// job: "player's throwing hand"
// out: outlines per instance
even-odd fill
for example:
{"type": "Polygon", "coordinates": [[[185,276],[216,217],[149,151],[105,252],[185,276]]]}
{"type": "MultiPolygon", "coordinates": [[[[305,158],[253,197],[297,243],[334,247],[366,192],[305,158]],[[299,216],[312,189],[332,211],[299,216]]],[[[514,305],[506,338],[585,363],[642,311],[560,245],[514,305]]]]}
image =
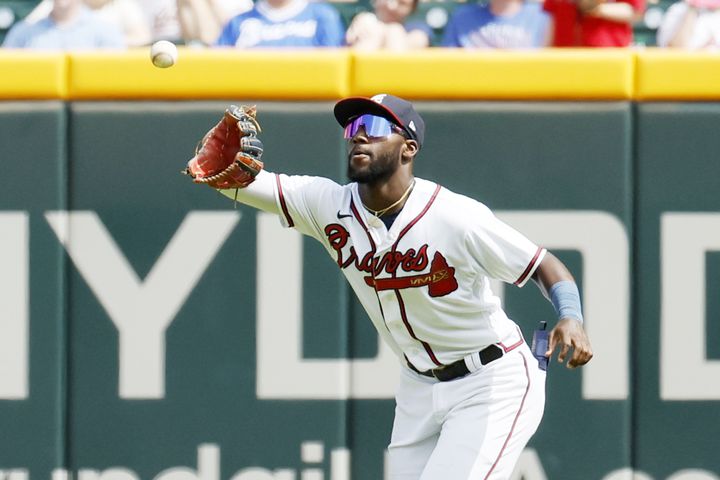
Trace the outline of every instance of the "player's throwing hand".
{"type": "Polygon", "coordinates": [[[572,355],[567,364],[567,368],[574,368],[584,365],[589,362],[593,355],[592,349],[588,338],[584,329],[579,321],[573,318],[562,318],[552,330],[549,337],[548,350],[544,356],[550,358],[553,354],[557,346],[560,349],[557,357],[558,362],[564,363],[569,352],[572,348],[572,355]]]}

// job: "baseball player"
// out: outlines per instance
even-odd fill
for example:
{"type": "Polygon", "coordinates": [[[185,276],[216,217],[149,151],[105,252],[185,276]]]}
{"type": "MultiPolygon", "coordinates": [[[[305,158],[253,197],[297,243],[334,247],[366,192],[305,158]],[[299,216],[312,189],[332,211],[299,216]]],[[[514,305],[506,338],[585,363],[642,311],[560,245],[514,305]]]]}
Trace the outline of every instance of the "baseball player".
{"type": "Polygon", "coordinates": [[[383,340],[395,351],[403,367],[396,398],[395,418],[389,449],[389,478],[396,480],[462,480],[509,479],[518,457],[540,423],[544,408],[545,362],[559,348],[558,360],[571,368],[586,364],[593,354],[583,327],[579,294],[573,277],[557,258],[496,218],[484,204],[413,175],[413,164],[424,143],[425,123],[411,103],[386,93],[369,98],[351,97],[337,102],[333,110],[347,140],[347,175],[351,182],[342,186],[327,178],[273,174],[261,169],[262,144],[257,140],[254,113],[235,108],[208,135],[210,142],[226,142],[238,124],[242,139],[230,141],[239,152],[227,171],[213,173],[207,152],[221,151],[206,143],[187,168],[195,180],[215,187],[231,198],[279,216],[280,222],[318,240],[343,272],[383,340]],[[554,305],[559,320],[549,335],[548,347],[533,354],[517,325],[504,313],[498,297],[489,289],[492,278],[522,287],[532,278],[554,305]]]}

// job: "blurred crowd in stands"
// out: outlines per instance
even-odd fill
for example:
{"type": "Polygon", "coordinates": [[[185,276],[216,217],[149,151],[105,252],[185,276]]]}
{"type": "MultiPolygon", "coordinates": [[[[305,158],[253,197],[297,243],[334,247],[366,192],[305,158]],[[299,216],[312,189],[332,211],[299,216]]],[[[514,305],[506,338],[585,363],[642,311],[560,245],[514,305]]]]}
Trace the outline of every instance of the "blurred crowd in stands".
{"type": "Polygon", "coordinates": [[[481,0],[453,1],[450,8],[419,8],[418,0],[371,0],[347,15],[349,2],[312,0],[167,0],[44,0],[33,2],[27,14],[8,22],[0,0],[0,29],[4,20],[8,29],[2,47],[68,50],[106,48],[118,49],[145,46],[162,39],[189,46],[227,48],[296,47],[347,47],[365,50],[410,50],[435,46],[464,48],[525,49],[548,47],[624,47],[641,44],[637,39],[638,25],[649,25],[654,37],[650,45],[696,49],[717,48],[720,44],[720,0],[679,0],[663,9],[656,8],[660,0],[481,0]]]}

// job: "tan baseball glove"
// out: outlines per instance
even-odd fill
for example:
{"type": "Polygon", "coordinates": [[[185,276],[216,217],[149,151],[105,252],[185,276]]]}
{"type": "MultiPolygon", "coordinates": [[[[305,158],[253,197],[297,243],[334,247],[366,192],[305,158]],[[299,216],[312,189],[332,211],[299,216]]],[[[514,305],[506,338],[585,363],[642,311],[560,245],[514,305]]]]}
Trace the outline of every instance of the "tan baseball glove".
{"type": "Polygon", "coordinates": [[[230,189],[245,188],[254,181],[256,176],[263,169],[263,164],[260,160],[263,152],[263,144],[257,137],[260,128],[256,118],[256,107],[231,105],[225,112],[223,117],[204,137],[197,148],[195,156],[189,161],[183,173],[191,176],[194,182],[205,184],[217,189],[230,189]]]}

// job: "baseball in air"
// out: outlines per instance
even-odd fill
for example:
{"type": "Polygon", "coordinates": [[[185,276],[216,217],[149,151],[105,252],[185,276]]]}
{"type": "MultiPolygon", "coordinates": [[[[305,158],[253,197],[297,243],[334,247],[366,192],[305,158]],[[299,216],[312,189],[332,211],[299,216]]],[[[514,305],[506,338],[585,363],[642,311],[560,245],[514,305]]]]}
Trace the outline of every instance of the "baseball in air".
{"type": "Polygon", "coordinates": [[[150,55],[153,64],[159,68],[167,68],[173,66],[177,60],[178,56],[177,47],[173,43],[166,40],[161,40],[156,42],[151,46],[150,55]]]}

